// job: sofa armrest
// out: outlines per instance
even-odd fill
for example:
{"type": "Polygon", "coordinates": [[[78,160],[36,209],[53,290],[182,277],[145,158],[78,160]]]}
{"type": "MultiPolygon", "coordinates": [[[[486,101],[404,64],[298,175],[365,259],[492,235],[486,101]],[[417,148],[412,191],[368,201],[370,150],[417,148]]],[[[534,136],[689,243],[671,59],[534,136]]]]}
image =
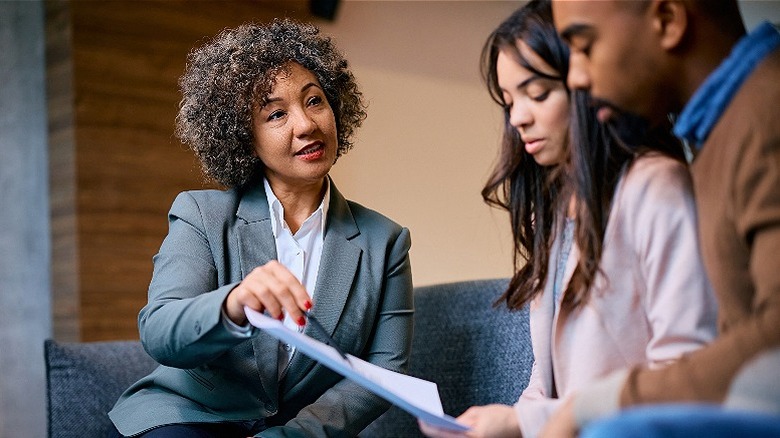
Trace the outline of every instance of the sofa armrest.
{"type": "Polygon", "coordinates": [[[107,414],[123,391],[140,378],[152,371],[157,365],[155,361],[145,353],[139,341],[122,341],[79,343],[60,343],[53,340],[46,340],[44,346],[47,389],[47,412],[49,438],[88,437],[106,437],[110,426],[110,421],[107,414]]]}

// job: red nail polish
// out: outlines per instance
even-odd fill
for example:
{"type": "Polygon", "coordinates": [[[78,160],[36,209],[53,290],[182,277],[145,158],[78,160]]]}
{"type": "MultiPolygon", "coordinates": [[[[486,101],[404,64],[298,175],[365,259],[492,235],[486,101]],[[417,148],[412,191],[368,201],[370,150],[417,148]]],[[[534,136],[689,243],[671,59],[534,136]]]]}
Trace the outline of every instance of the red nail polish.
{"type": "Polygon", "coordinates": [[[312,308],[312,303],[308,300],[306,300],[304,304],[305,308],[308,310],[312,308]]]}
{"type": "Polygon", "coordinates": [[[302,315],[298,320],[298,325],[300,326],[304,326],[305,324],[305,319],[302,315]]]}
{"type": "Polygon", "coordinates": [[[283,312],[276,318],[280,321],[283,321],[284,320],[284,316],[285,316],[283,312]]]}

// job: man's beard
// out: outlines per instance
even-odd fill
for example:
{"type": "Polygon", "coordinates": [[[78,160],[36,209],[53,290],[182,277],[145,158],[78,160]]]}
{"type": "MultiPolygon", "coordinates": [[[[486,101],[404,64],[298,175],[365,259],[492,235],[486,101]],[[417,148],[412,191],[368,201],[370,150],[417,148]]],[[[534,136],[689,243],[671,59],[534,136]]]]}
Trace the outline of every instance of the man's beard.
{"type": "Polygon", "coordinates": [[[607,120],[602,122],[612,135],[628,146],[639,146],[646,143],[650,132],[654,128],[647,119],[634,113],[622,109],[606,100],[596,98],[592,98],[592,104],[599,111],[609,111],[609,116],[607,120]]]}

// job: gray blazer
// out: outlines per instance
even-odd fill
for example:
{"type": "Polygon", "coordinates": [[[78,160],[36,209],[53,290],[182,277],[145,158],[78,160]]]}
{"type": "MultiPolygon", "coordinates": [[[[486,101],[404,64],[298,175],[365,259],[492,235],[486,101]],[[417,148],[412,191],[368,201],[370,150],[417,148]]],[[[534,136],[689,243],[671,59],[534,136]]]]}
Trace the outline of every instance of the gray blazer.
{"type": "MultiPolygon", "coordinates": [[[[221,320],[221,306],[228,293],[254,268],[276,258],[268,205],[262,183],[244,189],[191,191],[179,194],[169,212],[169,232],[154,260],[154,271],[147,304],[139,314],[140,339],[148,353],[162,365],[133,385],[123,394],[108,415],[122,435],[130,436],[157,426],[176,423],[264,419],[269,427],[259,437],[309,436],[354,436],[389,407],[388,403],[298,352],[294,354],[283,378],[279,381],[277,369],[278,341],[257,329],[250,340],[238,338],[226,330],[221,320]]],[[[384,368],[405,372],[410,351],[413,309],[412,283],[409,258],[410,238],[408,230],[375,212],[345,199],[332,184],[323,250],[312,312],[343,350],[384,368]]],[[[307,328],[305,334],[325,341],[307,328]]]]}

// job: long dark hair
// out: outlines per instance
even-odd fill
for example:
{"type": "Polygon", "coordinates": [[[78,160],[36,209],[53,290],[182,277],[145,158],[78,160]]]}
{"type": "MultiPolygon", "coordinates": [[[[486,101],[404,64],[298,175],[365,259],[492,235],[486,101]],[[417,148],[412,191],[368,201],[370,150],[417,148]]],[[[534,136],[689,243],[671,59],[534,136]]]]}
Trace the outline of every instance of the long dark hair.
{"type": "Polygon", "coordinates": [[[483,49],[481,59],[482,74],[492,98],[504,108],[504,130],[499,159],[481,193],[486,204],[508,210],[513,235],[515,272],[505,292],[496,303],[504,301],[510,309],[520,309],[544,290],[552,245],[558,225],[557,219],[573,194],[576,202],[576,218],[575,243],[580,251],[580,258],[564,295],[563,305],[568,308],[576,308],[587,301],[590,289],[598,273],[604,237],[615,191],[621,177],[640,154],[650,151],[658,151],[684,161],[682,147],[663,126],[650,131],[640,118],[625,114],[606,126],[599,123],[596,116],[597,105],[586,91],[568,90],[571,104],[570,128],[566,164],[548,167],[541,166],[525,151],[518,130],[510,124],[509,111],[498,83],[496,61],[500,50],[511,50],[521,66],[541,76],[565,82],[569,67],[569,50],[554,29],[550,0],[532,0],[509,17],[490,35],[483,49]],[[517,48],[520,39],[559,74],[554,76],[540,72],[522,57],[517,48]]]}
{"type": "Polygon", "coordinates": [[[498,161],[481,193],[485,202],[489,205],[504,209],[509,213],[514,246],[513,260],[515,271],[507,290],[498,301],[505,301],[510,309],[518,309],[535,296],[544,286],[557,206],[563,186],[563,179],[560,170],[554,167],[541,166],[524,150],[520,134],[510,122],[510,114],[498,82],[496,66],[499,51],[506,50],[511,51],[520,65],[542,77],[565,82],[568,71],[569,50],[565,43],[559,38],[552,24],[552,12],[549,2],[534,0],[517,10],[492,32],[483,48],[481,58],[481,72],[493,100],[504,108],[504,129],[498,161]],[[517,46],[518,40],[522,40],[551,67],[558,73],[557,77],[544,73],[535,68],[521,55],[517,46]]]}
{"type": "MultiPolygon", "coordinates": [[[[591,293],[591,287],[600,271],[599,267],[608,220],[618,183],[638,157],[649,152],[657,152],[684,162],[685,156],[682,144],[671,135],[671,126],[666,124],[650,127],[643,118],[622,112],[605,125],[601,125],[596,118],[596,110],[586,111],[574,111],[570,126],[571,137],[577,144],[571,148],[567,172],[567,186],[571,187],[576,199],[576,221],[575,242],[580,252],[580,256],[563,298],[562,306],[568,309],[574,309],[586,303],[591,293]]],[[[594,107],[598,106],[586,92],[577,92],[573,101],[575,107],[594,107]]]]}

